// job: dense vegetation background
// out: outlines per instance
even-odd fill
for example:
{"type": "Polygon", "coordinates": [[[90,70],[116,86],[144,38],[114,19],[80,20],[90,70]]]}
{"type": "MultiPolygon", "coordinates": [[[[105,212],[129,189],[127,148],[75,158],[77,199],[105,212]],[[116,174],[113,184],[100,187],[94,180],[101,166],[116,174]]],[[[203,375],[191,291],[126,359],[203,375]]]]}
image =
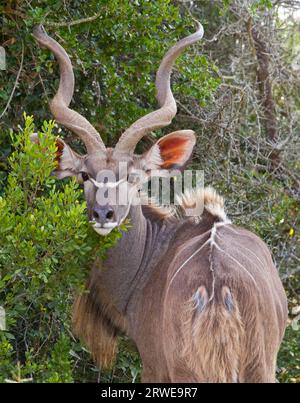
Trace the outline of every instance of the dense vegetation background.
{"type": "Polygon", "coordinates": [[[193,19],[199,19],[205,27],[205,39],[179,59],[173,77],[173,87],[179,110],[172,128],[192,128],[198,133],[198,144],[192,164],[195,168],[204,170],[206,184],[211,184],[226,196],[228,213],[236,223],[244,225],[259,234],[270,246],[289,297],[290,322],[278,361],[278,379],[283,382],[300,382],[300,309],[300,203],[300,140],[300,43],[299,0],[204,0],[190,1],[144,0],[121,1],[92,0],[83,2],[76,0],[9,0],[1,3],[2,27],[0,42],[6,53],[6,70],[0,71],[0,305],[6,312],[7,331],[0,331],[0,382],[138,381],[141,369],[139,358],[133,346],[125,339],[120,340],[120,352],[113,370],[104,372],[95,367],[86,348],[73,337],[70,326],[70,309],[75,290],[83,285],[92,258],[118,240],[118,231],[101,243],[87,227],[82,191],[72,179],[59,183],[49,175],[53,168],[54,138],[58,133],[80,151],[83,147],[72,134],[55,126],[46,105],[58,86],[58,70],[53,56],[35,44],[31,35],[35,23],[43,23],[49,33],[59,40],[71,56],[76,78],[76,90],[73,105],[97,127],[107,144],[113,144],[119,134],[140,115],[156,107],[154,82],[155,72],[164,53],[172,43],[193,30],[193,19]],[[34,130],[40,132],[41,146],[33,145],[28,138],[34,130]]]}

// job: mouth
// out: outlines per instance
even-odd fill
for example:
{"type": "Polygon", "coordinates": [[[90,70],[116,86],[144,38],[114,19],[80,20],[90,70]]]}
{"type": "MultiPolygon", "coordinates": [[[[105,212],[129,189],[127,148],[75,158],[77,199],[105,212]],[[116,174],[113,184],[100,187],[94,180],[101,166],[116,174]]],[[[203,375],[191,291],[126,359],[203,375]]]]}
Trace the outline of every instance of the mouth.
{"type": "Polygon", "coordinates": [[[99,223],[94,220],[90,221],[90,222],[92,225],[94,230],[100,235],[104,236],[109,234],[118,224],[117,222],[112,222],[103,224],[103,225],[99,223]]]}

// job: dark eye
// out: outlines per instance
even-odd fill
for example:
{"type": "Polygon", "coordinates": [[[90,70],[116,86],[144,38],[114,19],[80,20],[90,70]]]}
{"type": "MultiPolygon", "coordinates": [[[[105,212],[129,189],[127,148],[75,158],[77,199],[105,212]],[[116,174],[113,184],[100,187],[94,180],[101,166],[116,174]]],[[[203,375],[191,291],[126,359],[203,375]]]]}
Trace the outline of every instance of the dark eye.
{"type": "Polygon", "coordinates": [[[83,182],[84,182],[88,180],[89,180],[89,174],[87,172],[81,171],[83,172],[80,172],[83,182]]]}

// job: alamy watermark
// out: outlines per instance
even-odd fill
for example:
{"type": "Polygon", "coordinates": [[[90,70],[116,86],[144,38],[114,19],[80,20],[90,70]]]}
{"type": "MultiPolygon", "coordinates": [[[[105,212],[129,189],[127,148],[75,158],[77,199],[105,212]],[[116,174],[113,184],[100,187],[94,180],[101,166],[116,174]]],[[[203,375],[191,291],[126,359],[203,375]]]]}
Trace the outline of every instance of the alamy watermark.
{"type": "Polygon", "coordinates": [[[6,70],[6,53],[4,47],[1,47],[0,45],[0,70],[6,70]]]}
{"type": "MultiPolygon", "coordinates": [[[[99,172],[95,180],[91,178],[92,182],[97,189],[96,196],[96,200],[99,206],[111,205],[118,206],[137,205],[141,204],[144,205],[151,204],[155,199],[156,205],[167,206],[180,204],[181,196],[196,189],[202,189],[204,186],[204,172],[201,170],[185,170],[182,172],[179,170],[151,170],[151,175],[142,170],[135,169],[129,173],[128,167],[126,162],[120,162],[117,174],[111,170],[104,170],[99,172]]],[[[194,199],[195,203],[186,210],[186,215],[191,216],[201,216],[204,207],[203,196],[200,191],[198,197],[194,199]]]]}
{"type": "Polygon", "coordinates": [[[293,319],[291,323],[292,329],[295,331],[299,331],[300,329],[300,314],[299,314],[294,318],[293,319]]]}
{"type": "Polygon", "coordinates": [[[0,308],[0,331],[5,331],[6,329],[6,314],[4,309],[1,305],[0,308]]]}

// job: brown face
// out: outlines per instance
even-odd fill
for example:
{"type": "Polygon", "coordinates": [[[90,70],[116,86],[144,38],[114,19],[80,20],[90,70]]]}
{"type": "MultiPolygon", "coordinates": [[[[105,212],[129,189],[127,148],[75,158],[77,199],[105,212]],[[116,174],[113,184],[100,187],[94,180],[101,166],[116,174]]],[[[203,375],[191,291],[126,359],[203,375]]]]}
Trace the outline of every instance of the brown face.
{"type": "Polygon", "coordinates": [[[131,198],[138,195],[138,188],[135,183],[131,183],[131,174],[135,169],[138,164],[138,159],[124,156],[118,160],[113,157],[112,150],[108,149],[106,157],[101,157],[96,154],[85,157],[84,162],[83,169],[77,176],[79,181],[83,181],[85,196],[87,202],[88,216],[91,223],[95,231],[101,235],[106,235],[114,228],[122,223],[126,217],[130,208],[131,202],[131,198]]]}
{"type": "Polygon", "coordinates": [[[79,183],[83,184],[89,220],[96,232],[102,235],[106,235],[114,228],[120,225],[126,218],[133,203],[139,203],[139,192],[143,184],[147,182],[152,175],[159,176],[167,176],[174,167],[182,168],[190,157],[195,143],[195,137],[192,131],[178,131],[163,137],[143,155],[130,155],[114,153],[114,149],[107,149],[105,154],[101,153],[95,153],[81,156],[76,153],[61,139],[57,139],[57,169],[52,173],[59,178],[75,175],[79,183]]]}

